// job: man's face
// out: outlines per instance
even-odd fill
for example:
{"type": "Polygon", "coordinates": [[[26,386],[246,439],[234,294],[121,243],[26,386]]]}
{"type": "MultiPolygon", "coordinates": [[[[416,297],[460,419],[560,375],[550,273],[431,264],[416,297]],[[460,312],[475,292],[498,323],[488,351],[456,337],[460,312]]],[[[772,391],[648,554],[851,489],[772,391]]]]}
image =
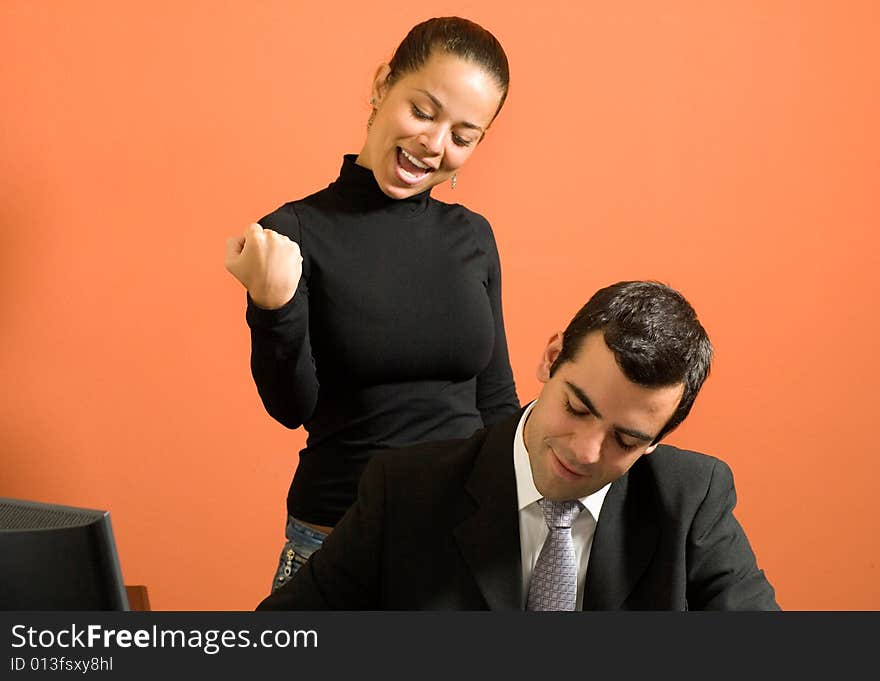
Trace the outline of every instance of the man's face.
{"type": "Polygon", "coordinates": [[[538,368],[538,377],[544,384],[537,403],[530,413],[524,429],[524,438],[536,487],[543,497],[554,500],[566,500],[587,496],[623,475],[641,456],[655,450],[650,444],[675,412],[683,393],[683,384],[659,388],[645,388],[630,381],[618,365],[613,353],[606,347],[602,330],[586,335],[573,360],[560,364],[551,379],[548,371],[562,348],[562,334],[556,334],[549,342],[538,368]]]}

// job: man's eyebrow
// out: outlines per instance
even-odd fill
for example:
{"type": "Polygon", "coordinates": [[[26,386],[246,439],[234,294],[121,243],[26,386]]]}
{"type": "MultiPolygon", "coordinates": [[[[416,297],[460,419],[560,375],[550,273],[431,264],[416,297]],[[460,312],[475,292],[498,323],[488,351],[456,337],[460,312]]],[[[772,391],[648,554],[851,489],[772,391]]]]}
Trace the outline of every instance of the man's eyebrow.
{"type": "MultiPolygon", "coordinates": [[[[568,381],[564,381],[567,386],[592,414],[598,418],[602,418],[602,416],[595,407],[584,391],[577,386],[568,381]]],[[[632,437],[636,439],[648,442],[652,442],[655,438],[645,434],[638,430],[626,428],[615,425],[612,428],[618,432],[632,437]]]]}
{"type": "MultiPolygon", "coordinates": [[[[433,94],[426,90],[418,88],[416,88],[417,91],[422,93],[431,99],[434,105],[439,109],[444,109],[443,104],[433,94]]],[[[460,124],[464,127],[482,132],[484,132],[482,127],[474,123],[465,121],[460,124]]]]}
{"type": "Polygon", "coordinates": [[[569,381],[565,381],[565,383],[568,387],[575,395],[586,407],[592,414],[599,418],[603,418],[584,391],[569,381]]]}
{"type": "Polygon", "coordinates": [[[655,438],[647,435],[637,430],[614,426],[614,428],[617,432],[628,435],[636,439],[648,442],[652,442],[655,438]]]}

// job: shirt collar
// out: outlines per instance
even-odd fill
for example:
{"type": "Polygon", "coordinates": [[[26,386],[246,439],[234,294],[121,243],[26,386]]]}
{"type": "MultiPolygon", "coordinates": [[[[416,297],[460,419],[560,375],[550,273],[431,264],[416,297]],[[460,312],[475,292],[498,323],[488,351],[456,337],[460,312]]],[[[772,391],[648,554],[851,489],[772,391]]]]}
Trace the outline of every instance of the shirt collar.
{"type": "MultiPolygon", "coordinates": [[[[513,457],[517,488],[518,510],[521,511],[542,498],[534,483],[529,459],[529,455],[524,442],[524,426],[532,409],[538,401],[534,399],[525,409],[518,424],[513,443],[513,457]]],[[[611,483],[608,483],[600,489],[592,494],[578,499],[591,514],[594,520],[598,522],[602,505],[611,483]]]]}
{"type": "Polygon", "coordinates": [[[372,170],[357,164],[357,154],[345,154],[343,160],[338,179],[330,185],[333,191],[345,198],[346,204],[353,208],[369,212],[377,210],[403,218],[410,218],[419,215],[427,209],[430,204],[431,188],[420,193],[403,199],[393,199],[384,194],[376,180],[372,170]]]}

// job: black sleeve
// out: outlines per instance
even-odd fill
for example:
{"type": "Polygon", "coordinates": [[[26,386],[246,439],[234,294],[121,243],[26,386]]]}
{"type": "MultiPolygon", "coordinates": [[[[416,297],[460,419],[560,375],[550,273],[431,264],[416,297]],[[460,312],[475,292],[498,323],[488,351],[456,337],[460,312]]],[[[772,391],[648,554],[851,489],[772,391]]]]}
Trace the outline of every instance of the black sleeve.
{"type": "Polygon", "coordinates": [[[315,408],[319,386],[309,334],[309,322],[307,245],[302,243],[301,228],[292,204],[287,205],[259,220],[261,226],[283,234],[299,244],[303,255],[303,272],[295,296],[282,308],[270,310],[260,308],[247,296],[246,319],[251,331],[251,372],[263,404],[270,415],[288,428],[297,428],[310,418],[315,408]]]}
{"type": "Polygon", "coordinates": [[[753,551],[742,527],[733,515],[736,499],[732,472],[726,464],[720,460],[715,463],[705,496],[694,517],[688,537],[688,577],[687,598],[689,610],[781,610],[775,599],[775,591],[758,567],[753,551]]]}
{"type": "Polygon", "coordinates": [[[476,386],[476,403],[485,426],[489,426],[520,410],[521,406],[516,390],[509,358],[502,310],[501,273],[500,259],[492,230],[488,222],[481,218],[482,225],[478,235],[489,260],[489,274],[487,291],[491,305],[494,322],[494,344],[493,351],[489,364],[477,377],[476,386]]]}
{"type": "Polygon", "coordinates": [[[323,543],[287,583],[257,605],[257,610],[381,610],[380,594],[383,527],[385,513],[385,470],[378,457],[374,457],[365,468],[360,480],[357,500],[348,510],[323,543]]]}

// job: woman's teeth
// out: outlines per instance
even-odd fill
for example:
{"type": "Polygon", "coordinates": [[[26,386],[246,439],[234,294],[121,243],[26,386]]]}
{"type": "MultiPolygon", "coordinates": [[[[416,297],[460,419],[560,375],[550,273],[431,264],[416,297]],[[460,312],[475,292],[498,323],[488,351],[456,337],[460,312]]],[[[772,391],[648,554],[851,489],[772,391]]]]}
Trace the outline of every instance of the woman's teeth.
{"type": "Polygon", "coordinates": [[[401,152],[405,158],[418,168],[424,170],[428,170],[429,166],[423,163],[403,149],[401,147],[401,152]]]}
{"type": "Polygon", "coordinates": [[[399,146],[396,158],[397,171],[398,177],[407,184],[414,185],[420,182],[429,174],[436,170],[420,160],[400,147],[399,146]]]}

